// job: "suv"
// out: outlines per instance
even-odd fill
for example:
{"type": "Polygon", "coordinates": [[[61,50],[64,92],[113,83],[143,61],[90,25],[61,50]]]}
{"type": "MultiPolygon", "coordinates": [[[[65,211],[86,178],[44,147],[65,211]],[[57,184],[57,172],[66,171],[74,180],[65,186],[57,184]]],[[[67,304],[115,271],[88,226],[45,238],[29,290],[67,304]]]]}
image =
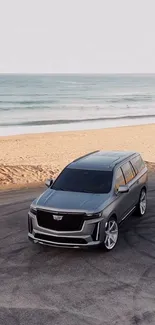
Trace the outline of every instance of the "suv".
{"type": "Polygon", "coordinates": [[[77,159],[64,168],[57,178],[53,181],[52,179],[45,181],[48,188],[39,198],[35,199],[31,205],[28,215],[28,237],[35,243],[57,246],[70,247],[88,247],[97,245],[101,245],[108,251],[114,248],[117,242],[119,233],[118,228],[119,224],[136,210],[136,216],[143,216],[146,211],[146,205],[147,181],[148,179],[147,168],[139,153],[133,152],[111,152],[95,151],[77,159]]]}

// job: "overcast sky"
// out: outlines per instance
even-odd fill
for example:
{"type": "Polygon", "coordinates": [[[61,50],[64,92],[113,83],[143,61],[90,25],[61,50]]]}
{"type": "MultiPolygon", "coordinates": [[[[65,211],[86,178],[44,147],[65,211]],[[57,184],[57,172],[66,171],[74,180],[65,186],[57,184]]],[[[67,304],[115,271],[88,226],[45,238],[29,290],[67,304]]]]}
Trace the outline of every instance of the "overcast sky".
{"type": "Polygon", "coordinates": [[[0,72],[35,73],[75,73],[114,73],[118,72],[123,73],[128,72],[155,73],[155,0],[0,0],[0,72]]]}

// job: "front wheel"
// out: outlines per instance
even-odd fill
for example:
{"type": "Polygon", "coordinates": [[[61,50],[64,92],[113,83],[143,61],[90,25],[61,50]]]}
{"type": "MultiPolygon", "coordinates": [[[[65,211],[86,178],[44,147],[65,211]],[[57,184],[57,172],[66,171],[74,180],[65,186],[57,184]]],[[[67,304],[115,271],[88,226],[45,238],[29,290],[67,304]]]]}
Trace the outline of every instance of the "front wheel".
{"type": "Polygon", "coordinates": [[[137,205],[136,211],[136,215],[141,217],[145,214],[147,206],[147,201],[146,190],[144,189],[143,188],[140,194],[139,201],[137,205]]]}
{"type": "Polygon", "coordinates": [[[108,251],[112,250],[115,246],[117,242],[119,233],[118,229],[118,225],[116,219],[112,217],[107,221],[105,229],[105,238],[103,244],[102,242],[102,246],[106,249],[104,250],[108,251]]]}

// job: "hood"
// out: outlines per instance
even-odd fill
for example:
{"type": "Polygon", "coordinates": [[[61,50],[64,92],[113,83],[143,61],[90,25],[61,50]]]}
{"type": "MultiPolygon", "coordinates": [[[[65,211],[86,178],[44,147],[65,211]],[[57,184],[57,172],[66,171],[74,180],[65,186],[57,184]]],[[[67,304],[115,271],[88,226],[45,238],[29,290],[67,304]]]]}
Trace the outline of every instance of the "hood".
{"type": "Polygon", "coordinates": [[[101,211],[108,203],[110,198],[110,193],[106,194],[98,194],[75,192],[62,191],[58,191],[50,189],[49,189],[43,193],[36,201],[35,199],[35,203],[37,207],[48,208],[52,209],[53,211],[74,212],[90,212],[92,213],[101,211]]]}

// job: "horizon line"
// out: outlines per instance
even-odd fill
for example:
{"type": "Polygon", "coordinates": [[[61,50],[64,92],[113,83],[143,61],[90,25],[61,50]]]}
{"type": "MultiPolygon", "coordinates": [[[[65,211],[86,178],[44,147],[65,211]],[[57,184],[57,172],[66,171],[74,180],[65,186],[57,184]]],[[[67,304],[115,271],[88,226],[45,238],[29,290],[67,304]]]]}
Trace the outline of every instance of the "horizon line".
{"type": "Polygon", "coordinates": [[[0,75],[155,75],[155,72],[0,72],[0,75]]]}

